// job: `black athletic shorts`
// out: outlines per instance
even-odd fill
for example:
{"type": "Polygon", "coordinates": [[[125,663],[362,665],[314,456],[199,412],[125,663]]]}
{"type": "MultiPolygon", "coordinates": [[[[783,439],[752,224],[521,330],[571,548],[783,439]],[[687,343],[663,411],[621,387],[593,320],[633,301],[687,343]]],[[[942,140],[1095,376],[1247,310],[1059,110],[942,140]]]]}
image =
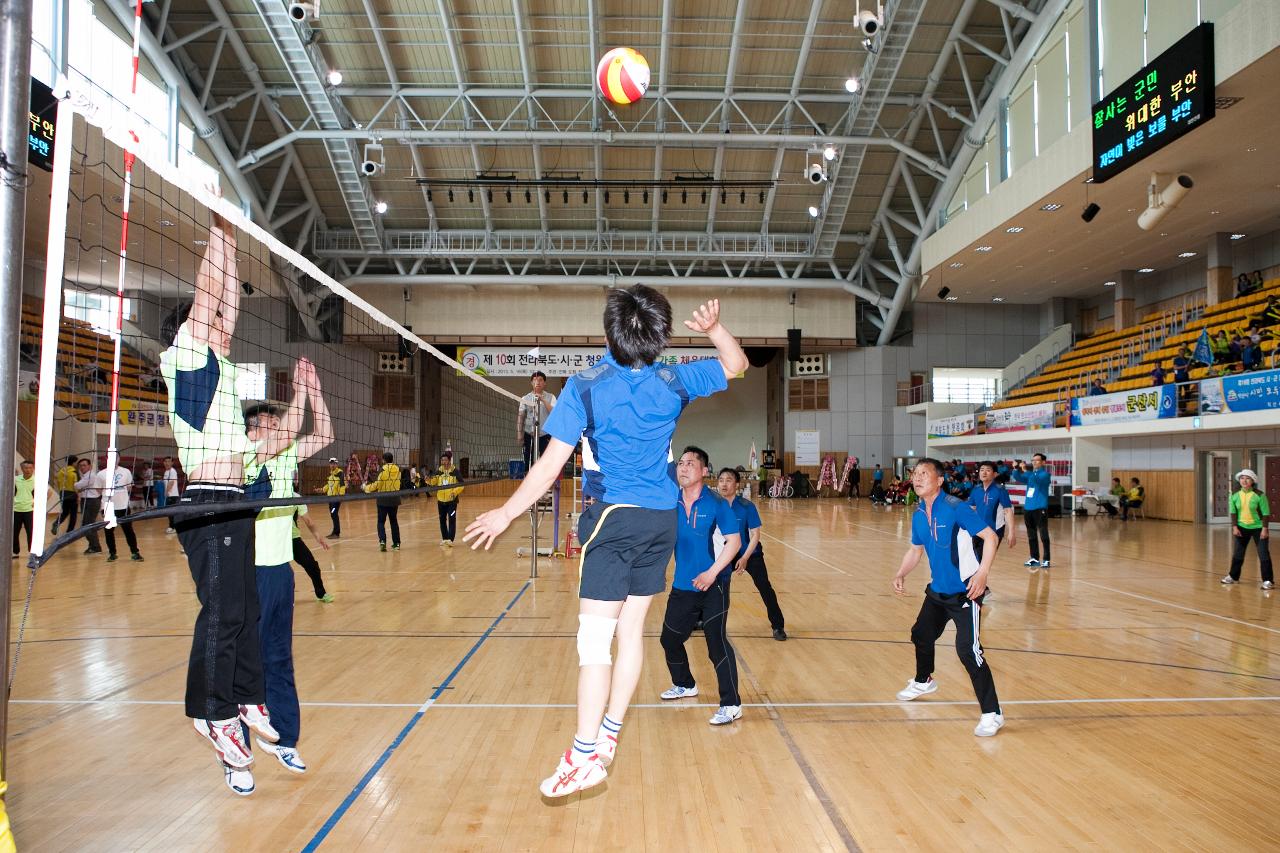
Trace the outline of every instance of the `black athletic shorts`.
{"type": "Polygon", "coordinates": [[[672,556],[676,539],[677,510],[656,510],[626,505],[608,504],[596,501],[583,512],[578,522],[578,534],[582,547],[580,567],[580,598],[608,601],[623,601],[630,595],[647,596],[663,592],[666,587],[666,570],[672,556]]]}

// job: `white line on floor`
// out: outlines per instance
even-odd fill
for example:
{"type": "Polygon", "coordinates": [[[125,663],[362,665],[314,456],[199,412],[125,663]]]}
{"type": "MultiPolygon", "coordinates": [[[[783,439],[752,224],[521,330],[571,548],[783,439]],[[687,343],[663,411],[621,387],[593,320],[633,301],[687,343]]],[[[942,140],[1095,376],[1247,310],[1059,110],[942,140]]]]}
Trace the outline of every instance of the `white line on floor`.
{"type": "Polygon", "coordinates": [[[1157,604],[1212,618],[1242,625],[1280,635],[1280,630],[1251,622],[1206,611],[1188,607],[1184,605],[1110,587],[1085,580],[1076,578],[1073,582],[1078,583],[1157,604]]]}
{"type": "Polygon", "coordinates": [[[762,536],[780,544],[785,547],[795,552],[835,571],[843,575],[850,576],[848,572],[827,562],[792,545],[783,540],[762,531],[762,536]]]}

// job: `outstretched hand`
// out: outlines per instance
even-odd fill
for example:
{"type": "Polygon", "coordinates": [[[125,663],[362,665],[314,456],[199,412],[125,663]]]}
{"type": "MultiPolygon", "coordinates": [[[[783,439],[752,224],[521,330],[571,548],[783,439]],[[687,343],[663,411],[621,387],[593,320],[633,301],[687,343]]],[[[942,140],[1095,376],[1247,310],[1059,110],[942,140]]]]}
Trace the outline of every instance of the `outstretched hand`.
{"type": "Polygon", "coordinates": [[[704,334],[709,334],[719,323],[719,312],[720,308],[718,299],[711,299],[693,311],[692,319],[684,321],[684,325],[690,330],[704,334]]]}
{"type": "Polygon", "coordinates": [[[490,550],[492,545],[496,540],[510,525],[511,521],[499,508],[481,514],[466,528],[463,538],[463,542],[471,542],[471,549],[475,550],[483,545],[485,550],[490,550]]]}

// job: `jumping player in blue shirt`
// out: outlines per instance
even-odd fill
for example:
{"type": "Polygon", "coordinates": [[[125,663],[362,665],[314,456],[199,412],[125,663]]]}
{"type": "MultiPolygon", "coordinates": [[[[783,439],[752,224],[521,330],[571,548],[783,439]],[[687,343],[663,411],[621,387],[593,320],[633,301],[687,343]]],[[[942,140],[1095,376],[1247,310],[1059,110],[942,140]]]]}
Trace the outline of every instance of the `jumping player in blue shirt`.
{"type": "Polygon", "coordinates": [[[553,774],[539,786],[545,797],[561,797],[602,783],[615,753],[623,717],[639,679],[643,657],[643,622],[653,596],[665,589],[665,571],[675,546],[678,496],[671,445],[678,418],[691,400],[725,390],[728,380],[745,371],[749,363],[737,339],[719,322],[719,300],[711,300],[696,309],[685,327],[707,336],[717,351],[717,358],[670,366],[654,364],[668,344],[672,329],[671,306],[663,295],[643,285],[609,291],[603,319],[608,352],[596,366],[569,378],[545,427],[552,441],[511,498],[500,508],[481,514],[467,529],[463,540],[487,548],[554,483],[580,439],[583,445],[584,495],[594,501],[581,517],[580,609],[577,645],[580,664],[576,738],[553,774]],[[617,663],[612,662],[611,648],[615,631],[618,636],[617,663]]]}
{"type": "Polygon", "coordinates": [[[981,738],[995,735],[1004,723],[991,671],[980,643],[980,613],[988,575],[998,544],[997,535],[968,504],[942,493],[943,467],[936,459],[923,458],[913,471],[912,482],[921,503],[912,515],[912,542],[892,582],[897,595],[905,594],[905,577],[917,566],[922,555],[927,555],[932,578],[925,590],[925,599],[911,633],[916,655],[916,675],[896,697],[906,702],[938,690],[933,678],[935,645],[950,620],[956,626],[956,652],[969,674],[981,708],[981,718],[973,733],[981,738]],[[981,561],[975,556],[974,538],[982,540],[981,561]]]}

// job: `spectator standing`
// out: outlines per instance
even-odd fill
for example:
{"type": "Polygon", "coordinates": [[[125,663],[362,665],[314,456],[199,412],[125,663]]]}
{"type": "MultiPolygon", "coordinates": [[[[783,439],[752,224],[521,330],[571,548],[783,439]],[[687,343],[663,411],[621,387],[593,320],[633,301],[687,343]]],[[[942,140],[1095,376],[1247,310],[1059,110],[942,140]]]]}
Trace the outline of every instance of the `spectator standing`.
{"type": "Polygon", "coordinates": [[[1165,384],[1167,373],[1165,369],[1158,363],[1152,368],[1151,375],[1153,386],[1159,386],[1165,384]]]}
{"type": "Polygon", "coordinates": [[[1046,463],[1048,458],[1042,453],[1035,453],[1032,458],[1031,466],[1022,463],[1012,476],[1013,481],[1027,486],[1024,507],[1024,516],[1027,529],[1027,536],[1031,557],[1023,564],[1033,571],[1038,568],[1050,568],[1050,541],[1047,522],[1049,493],[1051,484],[1051,473],[1046,463]],[[1043,550],[1043,561],[1040,557],[1043,550]]]}
{"type": "Polygon", "coordinates": [[[1243,562],[1248,545],[1252,540],[1258,553],[1262,580],[1262,589],[1269,590],[1275,586],[1269,548],[1269,525],[1271,513],[1266,495],[1256,490],[1257,479],[1253,469],[1243,469],[1235,476],[1241,488],[1230,496],[1229,507],[1233,523],[1234,548],[1229,573],[1221,579],[1221,584],[1234,584],[1239,583],[1243,562]]]}
{"type": "Polygon", "coordinates": [[[1109,393],[1102,381],[1101,378],[1094,378],[1088,392],[1088,396],[1099,396],[1109,393]]]}
{"type": "Polygon", "coordinates": [[[67,530],[73,530],[76,526],[79,499],[76,489],[76,483],[79,478],[78,466],[79,460],[76,456],[68,456],[66,465],[59,469],[54,476],[54,484],[59,493],[61,504],[61,511],[59,516],[52,526],[52,533],[55,537],[58,533],[59,527],[64,520],[68,521],[67,530]]]}
{"type": "Polygon", "coordinates": [[[546,391],[547,377],[542,371],[535,371],[531,376],[532,390],[521,399],[517,416],[517,433],[523,445],[523,454],[526,472],[530,469],[534,460],[534,443],[536,430],[537,452],[538,457],[545,453],[550,437],[545,428],[548,417],[556,404],[556,396],[546,391]]]}
{"type": "MultiPolygon", "coordinates": [[[[102,493],[97,475],[88,459],[81,459],[78,464],[80,479],[75,483],[75,488],[82,501],[80,526],[84,527],[95,523],[101,510],[102,493]]],[[[84,554],[98,554],[102,551],[96,530],[91,530],[87,535],[88,546],[84,554]]]]}
{"type": "MultiPolygon", "coordinates": [[[[127,467],[116,465],[114,476],[110,478],[106,469],[98,472],[99,487],[101,491],[103,500],[110,499],[114,507],[117,524],[122,530],[133,561],[142,562],[143,558],[140,554],[137,539],[131,523],[125,521],[129,515],[129,496],[134,482],[132,473],[127,467]]],[[[105,533],[108,553],[107,562],[114,562],[118,558],[116,545],[115,530],[107,526],[105,533]]]]}
{"type": "Polygon", "coordinates": [[[141,480],[143,491],[143,502],[144,508],[148,508],[152,506],[155,498],[154,491],[154,485],[155,479],[154,468],[150,462],[145,462],[141,472],[141,480]]]}
{"type": "Polygon", "coordinates": [[[19,557],[19,529],[26,529],[28,554],[30,552],[33,529],[34,495],[34,463],[24,460],[20,466],[20,473],[15,478],[15,487],[13,503],[13,558],[19,557]]]}
{"type": "MultiPolygon", "coordinates": [[[[329,457],[329,471],[323,491],[325,495],[333,498],[345,495],[347,486],[342,468],[339,464],[337,457],[329,457]]],[[[331,531],[326,538],[331,539],[340,539],[341,532],[340,511],[341,501],[330,501],[328,505],[331,522],[331,531]]]]}

